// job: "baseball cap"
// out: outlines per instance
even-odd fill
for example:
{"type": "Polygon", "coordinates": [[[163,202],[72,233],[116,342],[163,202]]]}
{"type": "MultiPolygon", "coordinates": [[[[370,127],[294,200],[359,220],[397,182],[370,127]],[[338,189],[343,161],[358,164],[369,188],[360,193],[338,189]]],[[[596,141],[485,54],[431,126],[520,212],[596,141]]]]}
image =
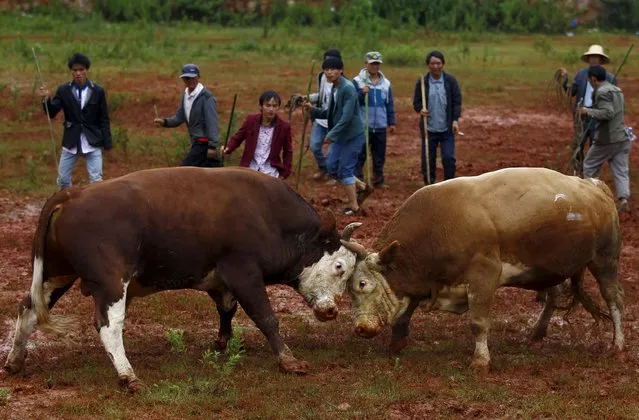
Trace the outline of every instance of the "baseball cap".
{"type": "Polygon", "coordinates": [[[182,67],[181,74],[178,78],[192,78],[200,76],[200,72],[198,66],[194,64],[187,64],[182,67]]]}
{"type": "Polygon", "coordinates": [[[372,51],[367,53],[365,58],[367,63],[383,63],[382,58],[382,54],[376,51],[372,51]]]}

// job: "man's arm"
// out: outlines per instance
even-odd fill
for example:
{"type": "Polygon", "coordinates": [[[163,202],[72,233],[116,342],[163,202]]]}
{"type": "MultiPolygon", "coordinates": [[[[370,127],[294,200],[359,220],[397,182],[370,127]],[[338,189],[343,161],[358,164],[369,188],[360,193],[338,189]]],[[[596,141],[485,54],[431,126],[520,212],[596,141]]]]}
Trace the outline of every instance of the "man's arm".
{"type": "Polygon", "coordinates": [[[421,85],[421,79],[418,79],[415,86],[413,101],[413,107],[415,111],[415,112],[419,113],[422,109],[421,85]]]}
{"type": "Polygon", "coordinates": [[[350,123],[351,118],[359,118],[359,115],[355,114],[355,110],[358,105],[358,98],[355,89],[349,90],[351,89],[344,88],[343,95],[344,97],[342,111],[340,118],[335,124],[326,137],[335,142],[339,139],[342,139],[342,133],[350,123]]]}
{"type": "Polygon", "coordinates": [[[453,77],[451,85],[452,109],[452,122],[458,121],[461,116],[462,108],[462,95],[457,81],[453,77]]]}
{"type": "Polygon", "coordinates": [[[613,91],[605,91],[607,92],[598,93],[596,94],[595,101],[593,108],[587,110],[587,115],[599,121],[607,121],[612,119],[615,114],[613,104],[613,91]]]}
{"type": "Polygon", "coordinates": [[[205,124],[204,131],[205,136],[208,140],[208,148],[212,149],[216,149],[218,145],[218,114],[216,108],[216,103],[215,99],[212,95],[209,99],[207,99],[203,106],[203,116],[205,124]]]}
{"type": "Polygon", "coordinates": [[[104,145],[104,149],[109,150],[112,148],[112,137],[110,127],[110,121],[107,102],[106,97],[106,92],[102,87],[101,92],[102,92],[100,100],[99,115],[99,122],[104,145]]]}
{"type": "Polygon", "coordinates": [[[186,120],[183,105],[183,100],[181,100],[179,108],[177,110],[175,115],[168,117],[164,119],[164,127],[176,127],[187,121],[186,120]]]}
{"type": "Polygon", "coordinates": [[[285,179],[289,177],[292,171],[293,146],[292,139],[292,135],[291,126],[287,124],[287,127],[284,133],[284,139],[282,147],[283,149],[283,163],[284,169],[280,176],[285,179]]]}
{"type": "Polygon", "coordinates": [[[227,145],[224,153],[229,153],[233,152],[236,148],[240,146],[243,141],[245,141],[248,135],[250,127],[250,115],[245,120],[241,127],[236,134],[232,136],[227,145]]]}
{"type": "Polygon", "coordinates": [[[389,86],[388,94],[388,98],[386,106],[387,108],[387,126],[394,126],[396,125],[395,118],[395,114],[394,99],[392,91],[392,87],[389,86]]]}
{"type": "Polygon", "coordinates": [[[63,107],[63,104],[61,98],[61,91],[62,86],[57,88],[54,98],[46,98],[43,102],[43,109],[46,113],[48,108],[48,113],[50,118],[54,118],[63,107]],[[45,100],[46,102],[46,108],[45,105],[45,100]]]}

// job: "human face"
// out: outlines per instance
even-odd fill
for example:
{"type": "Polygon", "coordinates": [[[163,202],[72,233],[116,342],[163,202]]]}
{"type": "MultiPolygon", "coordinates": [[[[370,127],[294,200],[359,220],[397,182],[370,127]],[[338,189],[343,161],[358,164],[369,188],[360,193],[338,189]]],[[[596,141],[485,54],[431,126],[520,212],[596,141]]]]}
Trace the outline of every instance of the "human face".
{"type": "Polygon", "coordinates": [[[589,66],[594,66],[601,65],[602,63],[602,57],[598,55],[590,55],[589,54],[588,59],[589,66]]]}
{"type": "Polygon", "coordinates": [[[192,92],[197,86],[199,82],[199,77],[195,77],[191,78],[187,77],[183,77],[182,79],[186,88],[187,88],[189,92],[192,92]]]}
{"type": "Polygon", "coordinates": [[[444,65],[444,64],[441,59],[440,59],[436,57],[430,57],[430,59],[428,63],[427,61],[427,65],[431,74],[433,78],[437,79],[441,76],[444,65]]]}
{"type": "Polygon", "coordinates": [[[263,118],[263,122],[270,123],[277,114],[279,109],[280,105],[276,98],[272,98],[262,104],[261,109],[262,114],[263,118]]]}
{"type": "Polygon", "coordinates": [[[87,80],[87,74],[88,70],[84,65],[80,64],[73,64],[71,68],[71,71],[74,82],[78,85],[81,86],[85,84],[87,80]]]}
{"type": "Polygon", "coordinates": [[[333,83],[334,84],[339,80],[342,70],[338,69],[334,69],[328,68],[324,70],[324,72],[325,76],[329,83],[333,83]]]}
{"type": "Polygon", "coordinates": [[[377,62],[373,62],[375,63],[367,63],[366,66],[368,73],[374,76],[378,74],[380,69],[381,64],[377,62]]]}

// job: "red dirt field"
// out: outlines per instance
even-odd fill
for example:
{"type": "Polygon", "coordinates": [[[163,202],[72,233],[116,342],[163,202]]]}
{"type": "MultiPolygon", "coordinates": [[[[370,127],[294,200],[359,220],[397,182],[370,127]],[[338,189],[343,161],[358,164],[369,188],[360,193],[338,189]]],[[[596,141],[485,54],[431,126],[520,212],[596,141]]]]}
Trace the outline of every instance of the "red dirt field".
{"type": "MultiPolygon", "coordinates": [[[[557,355],[538,373],[529,364],[518,368],[499,361],[504,352],[503,340],[514,340],[517,348],[524,347],[528,332],[539,307],[530,293],[511,290],[500,291],[493,310],[496,327],[491,336],[491,348],[497,367],[485,380],[526,393],[537,394],[574,392],[557,384],[556,378],[576,373],[588,377],[602,401],[607,398],[607,390],[620,382],[638,383],[639,345],[639,222],[636,201],[632,200],[630,213],[622,216],[623,245],[620,276],[625,292],[626,309],[624,323],[627,350],[625,360],[586,368],[570,366],[557,355]],[[611,363],[615,367],[610,374],[605,368],[611,363]]],[[[531,107],[465,107],[462,122],[464,136],[457,139],[458,176],[475,175],[501,168],[515,166],[557,166],[558,157],[572,137],[572,125],[568,116],[550,110],[542,103],[531,107]]],[[[49,390],[42,370],[51,365],[74,366],[74,358],[82,354],[109,368],[104,374],[110,377],[114,394],[117,389],[117,378],[91,324],[92,300],[81,296],[76,285],[58,304],[55,312],[80,315],[82,328],[66,337],[74,343],[69,349],[50,336],[37,332],[31,337],[25,375],[9,376],[0,372],[0,385],[12,393],[6,406],[0,406],[0,418],[50,417],[49,408],[78,393],[77,386],[60,384],[49,390]]],[[[389,139],[386,176],[388,188],[375,191],[365,204],[364,217],[345,217],[341,215],[343,194],[339,187],[314,183],[310,178],[313,171],[310,164],[302,174],[302,194],[318,209],[329,209],[337,215],[339,228],[356,219],[365,223],[353,238],[367,245],[399,206],[422,184],[419,163],[418,123],[407,97],[398,98],[398,133],[389,139]]],[[[18,301],[28,292],[31,281],[30,245],[40,207],[45,200],[19,196],[0,191],[0,363],[4,363],[10,349],[18,301]]],[[[388,418],[467,417],[519,417],[516,411],[480,403],[469,405],[433,396],[441,379],[433,378],[425,384],[414,383],[415,389],[429,389],[432,397],[419,404],[398,402],[379,415],[388,418]]],[[[591,359],[608,358],[613,327],[608,324],[593,330],[591,318],[581,309],[570,315],[570,326],[558,315],[553,318],[545,345],[555,348],[577,347],[591,359]]],[[[309,321],[308,336],[299,338],[300,331],[286,331],[289,321],[296,318],[311,319],[310,311],[295,292],[285,287],[270,287],[269,293],[289,345],[295,354],[306,343],[316,342],[331,347],[331,338],[313,332],[315,321],[309,321]]],[[[143,350],[129,351],[135,369],[143,356],[168,352],[163,325],[148,316],[140,317],[140,312],[147,304],[147,299],[136,300],[127,318],[125,335],[136,338],[143,350]]],[[[465,366],[470,360],[472,344],[467,318],[417,313],[412,322],[412,348],[419,348],[433,339],[419,330],[424,325],[435,324],[464,335],[466,346],[457,366],[465,366]]],[[[338,373],[357,371],[356,361],[344,367],[330,361],[314,363],[307,381],[322,383],[338,373]]],[[[256,352],[269,361],[264,365],[277,376],[275,365],[262,336],[252,328],[246,335],[247,353],[256,352]]],[[[214,319],[190,323],[187,329],[190,335],[211,338],[217,327],[217,314],[214,319]]],[[[141,114],[137,106],[115,115],[120,124],[134,126],[136,121],[151,118],[141,114]]],[[[153,94],[164,99],[157,105],[169,111],[174,105],[175,90],[158,87],[153,94]]],[[[128,167],[110,162],[107,154],[104,173],[109,177],[125,173],[128,167]]],[[[227,120],[230,95],[220,95],[221,122],[227,120]]],[[[639,392],[635,391],[615,401],[630,404],[639,404],[639,392]]],[[[388,342],[388,334],[372,342],[378,353],[384,351],[388,342]]],[[[344,301],[341,315],[337,322],[350,325],[348,302],[344,301]]],[[[639,92],[639,81],[625,88],[627,98],[639,92]]],[[[631,154],[631,168],[637,168],[639,157],[636,144],[631,154]]],[[[591,278],[587,279],[588,290],[602,302],[591,278]]],[[[294,115],[296,138],[301,132],[299,112],[294,115]]],[[[84,168],[80,165],[75,178],[84,179],[84,168]]],[[[449,333],[444,331],[436,338],[444,342],[449,333]]],[[[606,168],[602,177],[610,184],[610,175],[606,168]]],[[[244,325],[252,325],[243,315],[238,321],[244,325]]],[[[639,188],[634,177],[633,193],[638,196],[639,188]]],[[[627,125],[639,126],[632,115],[627,125]]],[[[176,317],[189,320],[188,314],[176,313],[176,317]]],[[[465,205],[463,202],[450,202],[451,206],[465,205]]],[[[304,158],[309,162],[312,158],[309,151],[304,158]]],[[[339,346],[347,339],[342,337],[337,340],[339,346]]],[[[190,296],[196,292],[175,292],[190,296]]],[[[294,175],[287,181],[294,186],[294,175]]],[[[118,91],[124,91],[127,86],[118,86],[118,91]]],[[[438,180],[443,175],[438,167],[438,180]]],[[[149,416],[161,416],[161,411],[149,416]]],[[[244,109],[251,109],[247,101],[244,109]]]]}

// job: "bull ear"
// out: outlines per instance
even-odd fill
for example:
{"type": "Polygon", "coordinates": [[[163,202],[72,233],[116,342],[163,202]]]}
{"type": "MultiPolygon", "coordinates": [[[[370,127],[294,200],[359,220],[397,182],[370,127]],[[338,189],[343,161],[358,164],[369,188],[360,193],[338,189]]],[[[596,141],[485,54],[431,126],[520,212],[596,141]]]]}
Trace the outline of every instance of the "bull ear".
{"type": "Polygon", "coordinates": [[[379,264],[383,266],[388,264],[395,258],[400,247],[400,243],[396,240],[385,247],[379,252],[379,264]]]}
{"type": "Polygon", "coordinates": [[[320,220],[319,237],[329,237],[336,234],[336,219],[334,214],[330,211],[325,211],[320,213],[320,220]]]}

